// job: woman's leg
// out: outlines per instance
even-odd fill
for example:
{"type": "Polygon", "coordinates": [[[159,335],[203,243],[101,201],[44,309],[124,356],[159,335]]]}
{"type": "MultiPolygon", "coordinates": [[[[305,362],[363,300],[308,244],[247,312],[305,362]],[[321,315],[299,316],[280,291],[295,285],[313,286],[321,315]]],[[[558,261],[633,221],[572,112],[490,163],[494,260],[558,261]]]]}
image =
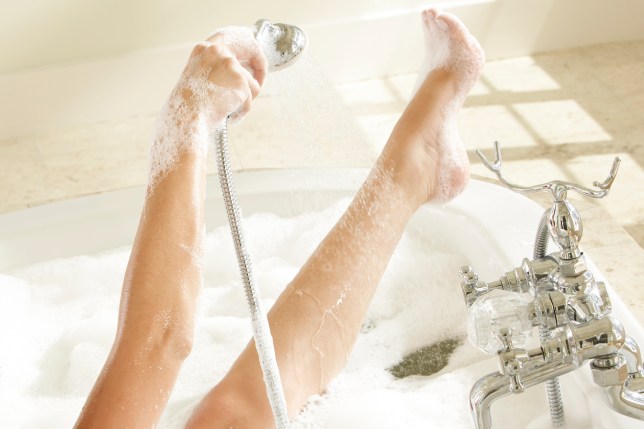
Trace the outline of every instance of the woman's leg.
{"type": "MultiPolygon", "coordinates": [[[[441,15],[432,9],[422,14],[428,46],[428,57],[425,71],[418,90],[401,117],[368,178],[347,210],[285,290],[269,313],[269,319],[290,414],[294,415],[312,394],[322,392],[330,381],[345,365],[376,287],[410,217],[425,202],[435,200],[450,200],[463,189],[469,177],[467,156],[455,128],[455,116],[465,97],[478,77],[483,65],[483,54],[478,44],[460,22],[451,15],[441,15]]],[[[198,407],[188,423],[189,428],[222,428],[251,429],[273,427],[273,421],[254,344],[252,340],[222,381],[210,391],[198,407]]]]}
{"type": "Polygon", "coordinates": [[[195,302],[201,285],[202,244],[204,225],[205,164],[209,138],[218,123],[241,107],[242,115],[258,92],[265,72],[265,59],[250,29],[225,29],[196,47],[162,114],[152,150],[151,178],[142,215],[124,280],[116,339],[109,356],[76,424],[76,428],[151,428],[155,426],[164,410],[183,361],[191,350],[195,302]],[[246,61],[254,68],[256,80],[242,67],[237,59],[246,61]],[[234,36],[236,43],[229,43],[234,36]]]}

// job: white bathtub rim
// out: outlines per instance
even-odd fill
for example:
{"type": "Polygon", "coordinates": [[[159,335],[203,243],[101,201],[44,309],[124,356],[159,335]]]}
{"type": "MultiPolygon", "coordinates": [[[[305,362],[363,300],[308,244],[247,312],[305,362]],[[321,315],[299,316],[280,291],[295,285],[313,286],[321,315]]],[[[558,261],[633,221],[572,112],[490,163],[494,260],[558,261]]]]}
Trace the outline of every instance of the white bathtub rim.
{"type": "MultiPolygon", "coordinates": [[[[0,215],[0,272],[46,260],[95,253],[131,244],[134,237],[145,195],[145,187],[141,186],[55,202],[0,215]]],[[[422,210],[445,210],[453,216],[466,216],[478,226],[481,234],[492,231],[502,245],[496,246],[507,264],[506,271],[520,265],[522,259],[532,254],[532,242],[543,208],[524,196],[497,185],[473,179],[464,192],[445,206],[427,205],[416,214],[422,216],[422,210]],[[503,240],[503,235],[512,236],[513,240],[503,240]],[[517,234],[523,234],[520,240],[515,239],[517,234]]],[[[359,168],[289,169],[235,172],[234,179],[244,215],[272,210],[263,206],[278,203],[272,196],[294,199],[305,196],[308,203],[314,202],[321,209],[341,198],[353,196],[368,173],[368,169],[359,168]],[[256,197],[262,197],[263,201],[254,204],[256,197]]],[[[638,334],[633,336],[640,345],[644,343],[644,329],[616,294],[589,256],[588,265],[597,278],[606,282],[615,312],[620,313],[620,321],[638,334]]],[[[224,224],[226,220],[217,175],[207,178],[206,212],[208,228],[224,224]]]]}
{"type": "MultiPolygon", "coordinates": [[[[0,271],[27,265],[40,261],[94,252],[131,244],[135,234],[145,195],[145,187],[141,186],[64,200],[7,213],[0,215],[0,271]],[[84,227],[85,222],[91,222],[93,230],[84,227]],[[104,231],[106,227],[114,230],[104,231]]],[[[325,192],[339,195],[326,205],[340,198],[353,196],[368,173],[368,169],[354,168],[334,169],[291,169],[248,171],[236,173],[234,178],[244,216],[259,211],[271,211],[272,201],[265,201],[267,207],[243,201],[261,195],[281,195],[288,198],[296,194],[309,192],[311,202],[315,199],[315,193],[325,192]]],[[[475,209],[479,214],[496,213],[485,221],[485,216],[478,216],[481,226],[494,230],[495,226],[523,224],[525,228],[531,229],[532,218],[540,216],[541,209],[530,200],[494,185],[473,180],[464,193],[445,207],[457,213],[465,214],[475,209]],[[494,211],[494,198],[502,199],[507,198],[523,214],[518,217],[508,210],[494,211]],[[473,197],[484,192],[489,198],[482,200],[473,197]]],[[[209,176],[207,181],[206,218],[208,228],[225,223],[225,212],[216,208],[222,204],[217,176],[209,176]]]]}

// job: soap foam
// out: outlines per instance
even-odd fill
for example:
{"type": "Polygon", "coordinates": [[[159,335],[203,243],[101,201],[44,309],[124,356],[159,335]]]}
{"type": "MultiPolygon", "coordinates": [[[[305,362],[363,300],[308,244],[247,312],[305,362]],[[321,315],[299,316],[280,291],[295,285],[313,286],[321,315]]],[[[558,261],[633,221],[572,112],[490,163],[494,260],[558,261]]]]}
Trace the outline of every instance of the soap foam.
{"type": "MultiPolygon", "coordinates": [[[[149,184],[153,187],[163,174],[173,168],[180,154],[187,151],[205,156],[218,128],[230,114],[233,121],[242,119],[238,110],[248,98],[249,94],[241,89],[231,88],[218,85],[210,80],[211,67],[207,59],[207,41],[202,51],[191,56],[177,84],[171,93],[158,118],[150,154],[151,167],[149,184]]],[[[242,27],[228,27],[216,32],[213,36],[218,35],[223,39],[223,44],[228,51],[223,54],[232,56],[237,52],[247,55],[254,51],[259,52],[260,48],[250,28],[242,27]]]]}
{"type": "MultiPolygon", "coordinates": [[[[13,326],[1,349],[0,402],[17,404],[2,414],[12,427],[40,429],[51,427],[53,421],[67,427],[74,421],[106,358],[115,334],[122,281],[130,249],[120,249],[98,255],[56,260],[16,270],[0,278],[5,299],[0,302],[0,315],[4,326],[13,326]]],[[[363,426],[346,423],[345,427],[374,427],[366,407],[357,405],[367,399],[373,403],[414,411],[413,403],[420,404],[423,398],[429,398],[426,385],[431,380],[409,385],[393,378],[386,370],[410,351],[446,336],[463,336],[464,311],[458,289],[455,268],[462,262],[432,238],[432,229],[412,228],[403,237],[368,312],[367,321],[374,327],[359,337],[346,369],[329,388],[329,393],[314,400],[293,424],[293,428],[332,427],[345,416],[348,422],[364,420],[363,426]],[[347,403],[356,405],[356,414],[351,418],[347,403]],[[441,302],[442,306],[430,306],[430,302],[441,302]]],[[[197,402],[227,371],[252,335],[232,242],[226,226],[207,233],[205,241],[206,258],[203,290],[198,303],[194,351],[185,363],[159,428],[181,428],[197,402]]],[[[348,198],[325,210],[284,219],[273,214],[257,214],[246,218],[249,250],[253,257],[264,306],[270,307],[349,204],[348,198]]],[[[456,408],[466,409],[464,402],[456,408]]]]}
{"type": "Polygon", "coordinates": [[[460,78],[460,86],[461,98],[457,101],[462,102],[476,80],[485,63],[484,53],[478,42],[460,20],[451,14],[441,13],[445,17],[434,18],[430,12],[423,12],[423,28],[425,39],[425,55],[418,74],[418,78],[411,93],[415,94],[428,74],[432,71],[438,69],[443,69],[451,71],[460,78]],[[449,19],[452,24],[448,25],[444,19],[449,19]]]}

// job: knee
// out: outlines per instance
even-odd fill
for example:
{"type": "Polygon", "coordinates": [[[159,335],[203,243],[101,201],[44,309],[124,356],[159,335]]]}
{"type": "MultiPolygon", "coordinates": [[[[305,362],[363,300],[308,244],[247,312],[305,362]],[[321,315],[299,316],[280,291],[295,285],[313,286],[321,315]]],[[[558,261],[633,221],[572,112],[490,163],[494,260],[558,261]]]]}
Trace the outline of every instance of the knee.
{"type": "Polygon", "coordinates": [[[217,393],[215,388],[205,396],[195,409],[189,419],[186,425],[185,429],[227,429],[231,427],[240,428],[239,422],[237,405],[231,399],[217,393]]]}
{"type": "Polygon", "coordinates": [[[245,429],[268,428],[273,427],[273,418],[270,409],[266,410],[262,400],[255,400],[248,393],[244,391],[243,386],[233,386],[227,387],[225,382],[212,389],[203,399],[194,411],[186,425],[186,429],[228,429],[232,427],[236,429],[245,429]]]}

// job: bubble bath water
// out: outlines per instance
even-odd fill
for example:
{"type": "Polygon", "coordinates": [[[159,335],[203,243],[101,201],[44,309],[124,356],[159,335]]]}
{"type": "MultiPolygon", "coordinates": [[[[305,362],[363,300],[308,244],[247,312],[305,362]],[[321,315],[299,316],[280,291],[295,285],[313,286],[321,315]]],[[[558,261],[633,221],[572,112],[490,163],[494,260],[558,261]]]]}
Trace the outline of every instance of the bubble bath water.
{"type": "MultiPolygon", "coordinates": [[[[122,248],[95,255],[56,260],[12,271],[0,278],[4,295],[0,308],[2,324],[15,327],[2,342],[0,396],[4,404],[15,404],[2,415],[9,427],[27,428],[68,427],[73,424],[108,354],[115,333],[121,284],[130,249],[122,248]]],[[[397,380],[388,370],[409,353],[436,340],[464,335],[462,323],[464,312],[456,285],[457,256],[431,237],[431,231],[411,228],[403,237],[375,297],[347,367],[322,396],[314,397],[293,423],[293,427],[389,427],[381,417],[378,426],[371,408],[375,405],[391,418],[402,412],[408,428],[426,426],[429,417],[426,404],[450,391],[450,408],[441,400],[435,404],[452,428],[457,421],[469,422],[466,397],[472,378],[444,371],[433,378],[413,377],[397,380]],[[436,300],[446,303],[428,315],[428,304],[436,300]]],[[[231,240],[225,226],[207,233],[204,284],[198,305],[196,338],[193,353],[185,363],[160,428],[181,428],[197,402],[224,374],[251,337],[250,325],[231,240]]],[[[322,211],[285,219],[269,213],[251,215],[247,220],[250,252],[255,262],[257,281],[266,307],[270,306],[348,205],[349,200],[345,199],[322,211]]],[[[460,358],[458,349],[451,360],[460,358]]]]}
{"type": "MultiPolygon", "coordinates": [[[[465,313],[457,268],[467,263],[478,269],[482,278],[492,278],[532,249],[532,236],[543,209],[525,198],[492,185],[474,180],[460,197],[445,206],[424,205],[411,220],[395,252],[365,318],[347,366],[321,395],[313,397],[291,426],[298,428],[472,428],[467,397],[474,382],[497,369],[496,358],[484,356],[465,341],[465,313]],[[510,212],[497,212],[499,206],[512,207],[525,215],[518,218],[510,212]]],[[[0,407],[3,428],[34,429],[72,427],[110,349],[114,337],[122,281],[130,250],[127,246],[92,254],[130,241],[140,203],[140,191],[88,197],[82,202],[63,202],[2,216],[0,239],[4,267],[0,271],[0,407]],[[35,261],[50,260],[56,253],[66,258],[33,265],[35,261]],[[89,244],[85,231],[95,231],[89,244]],[[70,217],[70,208],[82,217],[70,217]],[[106,202],[113,211],[103,213],[106,202]]],[[[253,257],[265,307],[271,305],[350,202],[339,198],[352,195],[366,172],[314,170],[316,174],[284,171],[240,174],[239,180],[242,203],[248,210],[247,224],[249,250],[253,257]]],[[[222,217],[209,219],[210,228],[205,241],[205,281],[198,305],[194,350],[183,367],[159,428],[181,428],[200,399],[225,373],[252,336],[230,235],[222,217]]],[[[612,412],[604,406],[587,367],[561,377],[569,429],[639,428],[642,423],[612,412]]],[[[492,410],[494,428],[548,428],[547,400],[540,385],[495,401],[492,410]]],[[[614,315],[627,323],[630,315],[622,302],[614,297],[614,315]]],[[[211,196],[206,205],[221,209],[221,200],[211,196]]],[[[628,329],[637,335],[642,329],[631,320],[628,329]]]]}

